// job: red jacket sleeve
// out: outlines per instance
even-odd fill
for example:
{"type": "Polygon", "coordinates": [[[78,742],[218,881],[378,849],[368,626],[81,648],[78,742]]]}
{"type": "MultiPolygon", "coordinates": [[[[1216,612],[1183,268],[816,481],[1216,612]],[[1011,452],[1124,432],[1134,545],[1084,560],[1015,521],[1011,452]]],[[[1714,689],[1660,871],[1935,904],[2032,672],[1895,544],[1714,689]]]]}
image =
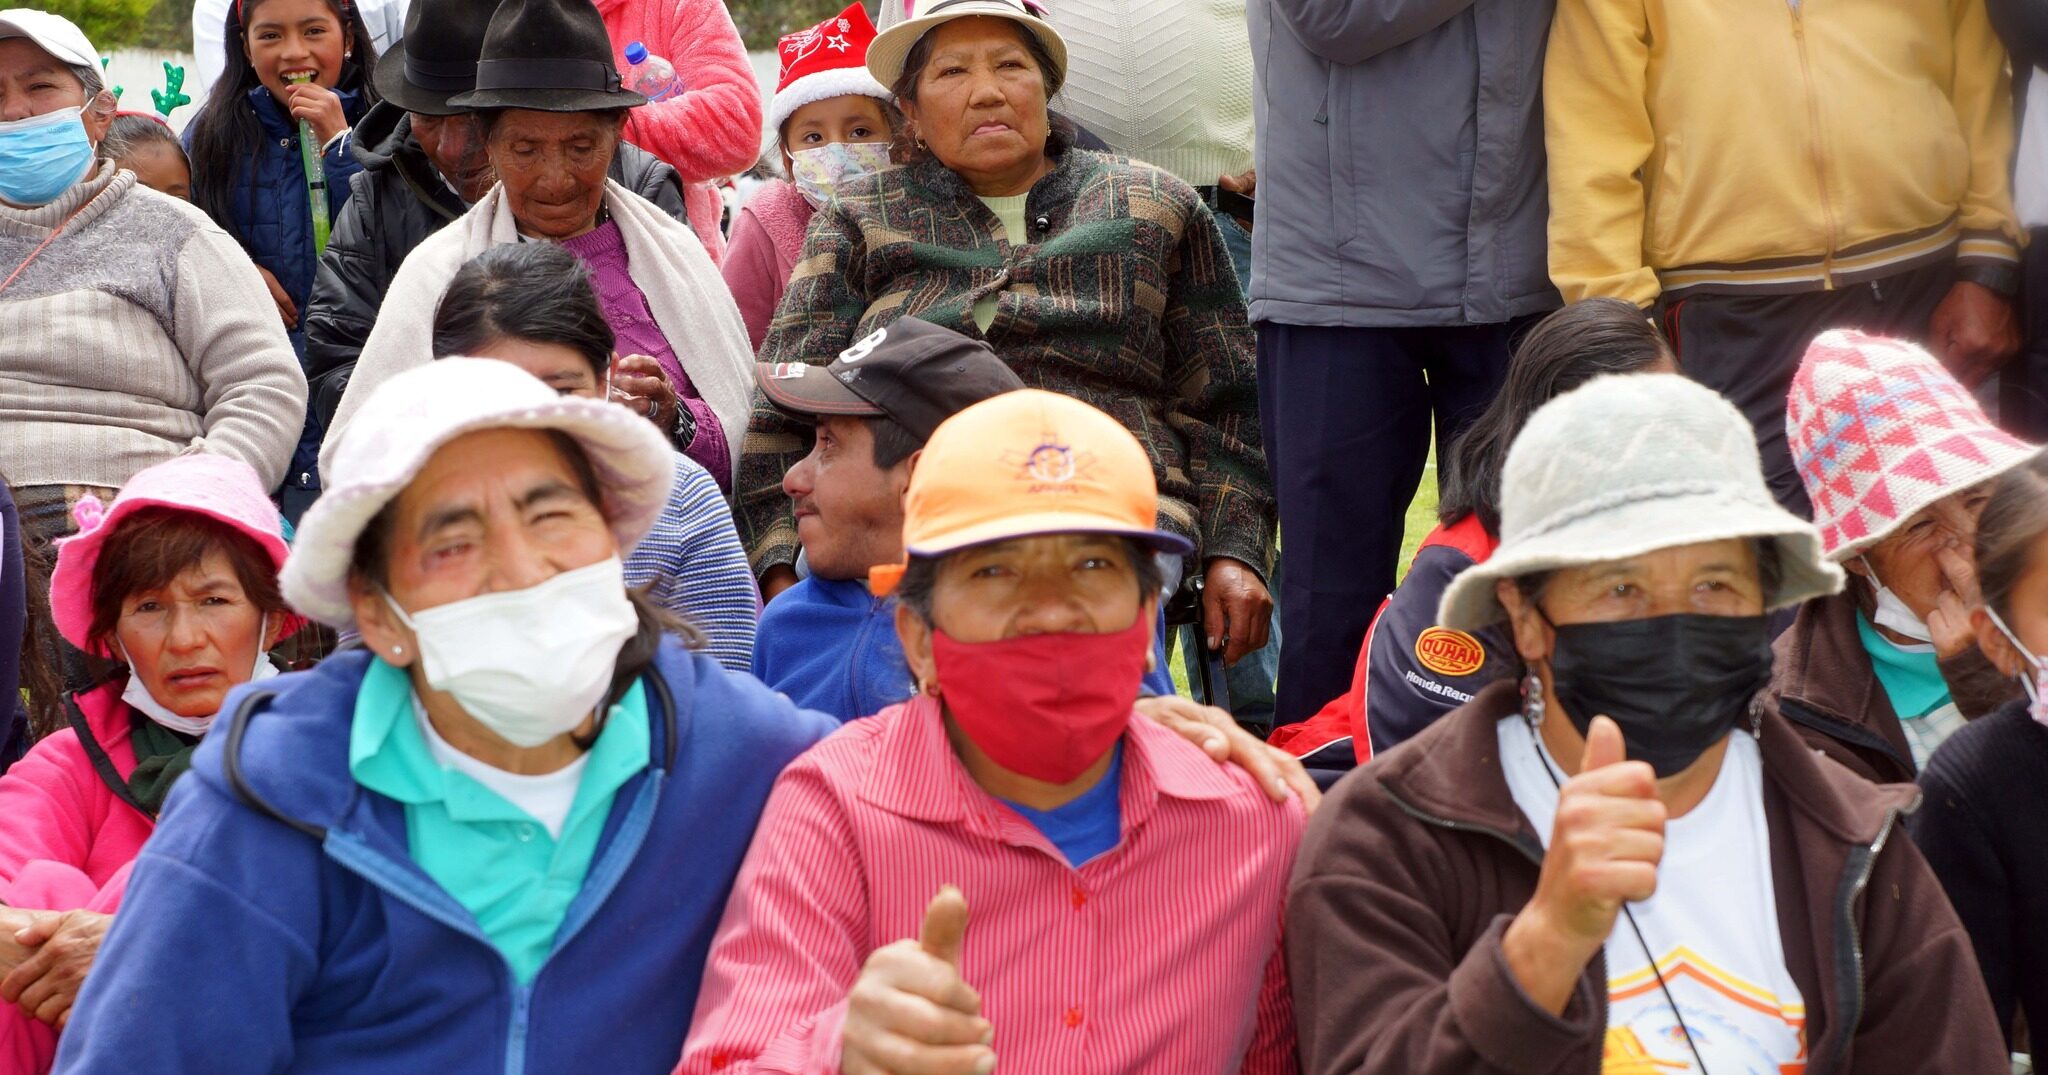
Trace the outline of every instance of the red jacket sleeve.
{"type": "Polygon", "coordinates": [[[686,85],[686,91],[670,99],[631,110],[626,131],[628,139],[672,164],[686,184],[706,182],[742,172],[753,166],[760,152],[764,111],[761,93],[737,30],[722,0],[674,0],[662,51],[686,85]]]}

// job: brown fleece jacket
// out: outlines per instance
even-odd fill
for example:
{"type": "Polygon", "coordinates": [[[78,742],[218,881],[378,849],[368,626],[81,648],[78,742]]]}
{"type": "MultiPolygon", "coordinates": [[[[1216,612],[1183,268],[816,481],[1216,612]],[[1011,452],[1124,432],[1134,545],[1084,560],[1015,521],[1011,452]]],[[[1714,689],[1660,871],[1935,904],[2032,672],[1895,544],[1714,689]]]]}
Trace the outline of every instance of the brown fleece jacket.
{"type": "MultiPolygon", "coordinates": [[[[1561,1017],[1537,1007],[1515,983],[1501,950],[1502,931],[1535,891],[1542,845],[1513,800],[1497,758],[1495,723],[1520,706],[1516,685],[1499,682],[1416,737],[1346,776],[1312,818],[1290,890],[1285,931],[1305,1075],[1554,1075],[1598,1075],[1606,1020],[1605,962],[1596,955],[1561,1017]]],[[[1759,735],[1779,920],[1788,969],[1808,1004],[1809,1075],[1884,1075],[1929,1072],[1995,1075],[2008,1067],[2004,1046],[1967,937],[1923,859],[1895,822],[1919,800],[1910,786],[1876,786],[1820,761],[1782,719],[1761,714],[1759,735]]]]}

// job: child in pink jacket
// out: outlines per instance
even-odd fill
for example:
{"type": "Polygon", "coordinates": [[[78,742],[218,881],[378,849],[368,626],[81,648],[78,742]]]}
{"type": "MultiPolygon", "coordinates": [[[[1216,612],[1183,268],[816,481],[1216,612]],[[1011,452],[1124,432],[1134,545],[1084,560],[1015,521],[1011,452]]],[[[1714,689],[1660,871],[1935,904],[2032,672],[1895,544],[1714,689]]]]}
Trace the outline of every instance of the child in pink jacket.
{"type": "Polygon", "coordinates": [[[721,269],[741,312],[752,345],[758,350],[801,252],[804,236],[814,212],[829,200],[837,183],[888,166],[888,148],[898,117],[890,94],[866,71],[866,50],[877,33],[859,2],[816,26],[784,36],[779,42],[780,78],[768,110],[768,122],[777,135],[785,171],[793,180],[770,180],[749,200],[733,223],[731,242],[721,269]]]}
{"type": "Polygon", "coordinates": [[[721,229],[723,202],[712,182],[746,171],[756,162],[763,116],[759,90],[743,44],[723,0],[596,0],[622,73],[626,72],[625,49],[635,41],[671,63],[685,91],[632,111],[625,130],[626,139],[673,165],[684,182],[687,218],[714,263],[721,262],[726,245],[721,229]]]}
{"type": "Polygon", "coordinates": [[[76,507],[80,534],[61,542],[51,580],[52,619],[65,640],[87,653],[122,660],[128,667],[112,681],[65,699],[71,726],[41,740],[0,779],[0,957],[0,1075],[40,1075],[52,1065],[58,1030],[77,991],[56,953],[96,944],[122,897],[129,872],[168,793],[229,689],[276,673],[263,653],[303,622],[285,606],[275,579],[287,553],[278,515],[252,468],[224,456],[182,456],[136,474],[107,510],[90,497],[76,507]]]}

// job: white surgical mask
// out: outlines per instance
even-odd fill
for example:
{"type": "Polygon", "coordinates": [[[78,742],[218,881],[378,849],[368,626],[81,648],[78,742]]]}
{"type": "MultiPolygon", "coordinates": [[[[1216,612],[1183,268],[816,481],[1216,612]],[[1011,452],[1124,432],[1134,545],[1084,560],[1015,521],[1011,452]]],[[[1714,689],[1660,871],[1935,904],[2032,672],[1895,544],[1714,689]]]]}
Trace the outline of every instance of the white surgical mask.
{"type": "Polygon", "coordinates": [[[2007,626],[1997,612],[1986,604],[1985,610],[1992,622],[2029,664],[2029,672],[2020,676],[2021,683],[2030,700],[2032,717],[2038,723],[2048,727],[2048,662],[2033,654],[2007,626]]]}
{"type": "Polygon", "coordinates": [[[1862,557],[1868,580],[1876,594],[1876,610],[1872,620],[1877,626],[1884,627],[1918,643],[1932,645],[1931,629],[1897,595],[1882,583],[1867,557],[1862,557]]]}
{"type": "Polygon", "coordinates": [[[386,602],[414,633],[425,678],[433,688],[453,696],[468,714],[501,738],[522,748],[536,747],[574,730],[593,712],[612,680],[619,651],[638,629],[638,616],[626,593],[622,562],[615,556],[586,567],[561,573],[525,590],[485,594],[408,614],[386,594],[386,602]]]}
{"type": "MultiPolygon", "coordinates": [[[[203,736],[217,717],[217,713],[201,717],[188,717],[178,714],[162,704],[149,692],[140,675],[134,673],[132,663],[116,641],[115,649],[130,665],[131,671],[122,695],[124,702],[156,723],[174,732],[189,736],[203,736]]],[[[257,682],[279,675],[278,671],[261,648],[262,641],[267,635],[267,613],[259,622],[259,648],[248,682],[257,682]]]]}
{"type": "Polygon", "coordinates": [[[802,195],[813,208],[822,208],[833,196],[838,186],[859,176],[890,169],[889,144],[884,142],[835,143],[795,150],[790,153],[792,180],[802,195]]]}

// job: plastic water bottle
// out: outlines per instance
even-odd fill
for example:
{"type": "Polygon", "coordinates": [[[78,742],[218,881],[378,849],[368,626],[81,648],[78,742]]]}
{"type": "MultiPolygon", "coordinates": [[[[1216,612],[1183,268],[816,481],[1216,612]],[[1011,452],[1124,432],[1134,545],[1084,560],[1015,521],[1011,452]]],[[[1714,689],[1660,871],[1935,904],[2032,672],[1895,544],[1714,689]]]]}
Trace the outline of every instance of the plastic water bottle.
{"type": "Polygon", "coordinates": [[[683,93],[686,87],[667,60],[649,52],[642,42],[635,41],[629,44],[623,52],[629,66],[623,80],[627,89],[642,94],[651,102],[658,102],[683,93]]]}

